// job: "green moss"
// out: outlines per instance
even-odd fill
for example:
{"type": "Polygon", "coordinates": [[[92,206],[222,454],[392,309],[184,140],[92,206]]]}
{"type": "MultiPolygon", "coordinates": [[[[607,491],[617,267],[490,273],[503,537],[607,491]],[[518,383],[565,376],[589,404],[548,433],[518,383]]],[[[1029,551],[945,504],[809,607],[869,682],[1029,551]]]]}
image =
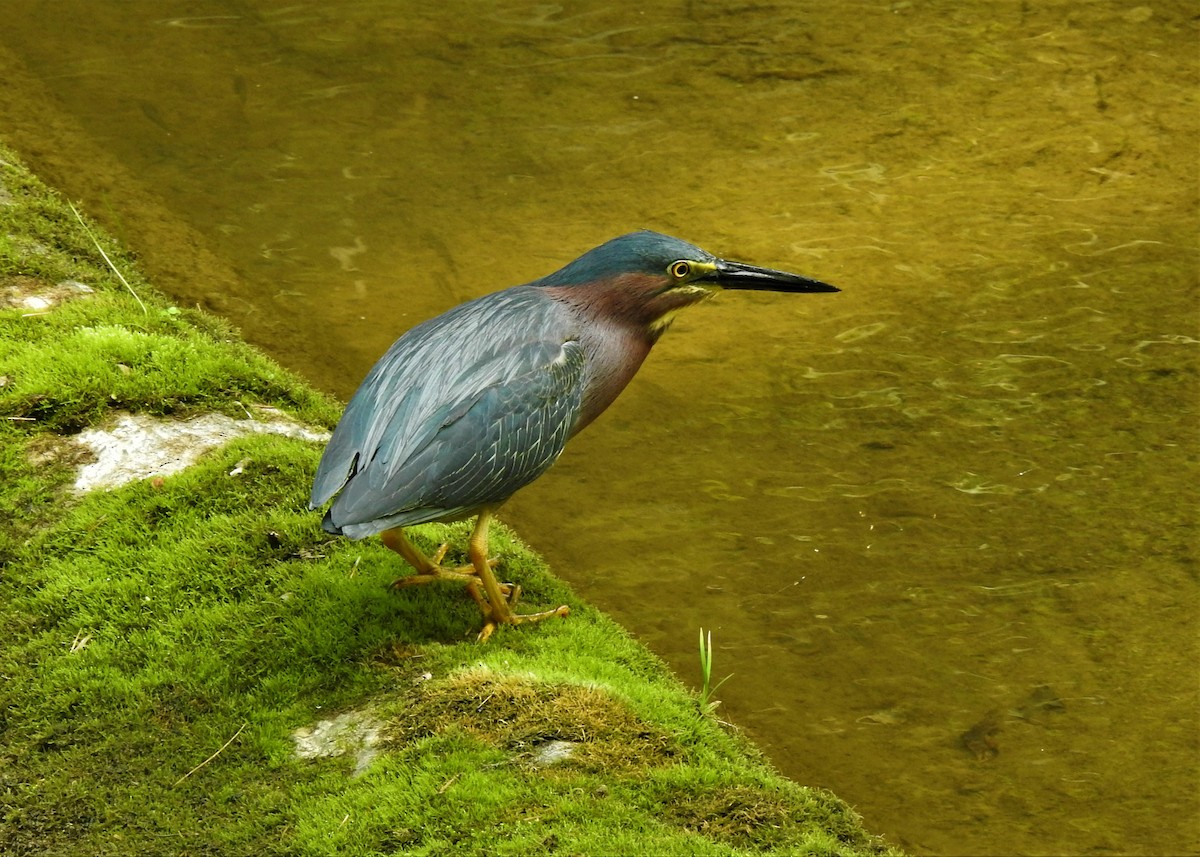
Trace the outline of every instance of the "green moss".
{"type": "Polygon", "coordinates": [[[261,355],[236,342],[193,327],[187,322],[190,315],[157,306],[146,316],[124,295],[103,293],[91,298],[74,300],[50,312],[32,318],[13,308],[0,313],[0,376],[8,379],[0,392],[0,417],[35,421],[42,430],[68,431],[99,422],[110,410],[121,409],[166,415],[216,409],[231,414],[244,414],[243,400],[287,408],[315,422],[330,423],[336,420],[332,406],[261,355]]]}
{"type": "MultiPolygon", "coordinates": [[[[0,854],[526,854],[531,852],[697,854],[868,854],[884,850],[835,797],[780,779],[741,738],[711,718],[650,653],[574,595],[506,529],[497,526],[492,542],[504,579],[521,581],[526,606],[570,604],[570,618],[498,631],[487,645],[476,644],[479,612],[460,587],[448,583],[392,591],[388,584],[408,570],[375,540],[359,543],[328,537],[305,504],[319,446],[278,436],[252,436],[227,444],[178,475],[78,497],[68,489],[74,464],[61,435],[105,421],[116,409],[178,416],[213,409],[235,415],[268,404],[316,425],[332,425],[337,406],[241,342],[220,321],[175,309],[137,276],[135,262],[112,245],[105,248],[138,292],[146,311],[106,269],[74,216],[0,148],[0,176],[10,204],[0,205],[0,284],[12,297],[52,291],[63,280],[83,281],[96,290],[32,315],[13,299],[0,312],[0,691],[0,854]],[[364,710],[381,725],[378,755],[358,777],[352,755],[301,759],[292,733],[321,719],[364,710]],[[538,750],[551,741],[571,742],[571,754],[549,766],[538,762],[538,750]]],[[[418,528],[412,536],[426,550],[443,540],[465,544],[467,524],[418,528]]]]}

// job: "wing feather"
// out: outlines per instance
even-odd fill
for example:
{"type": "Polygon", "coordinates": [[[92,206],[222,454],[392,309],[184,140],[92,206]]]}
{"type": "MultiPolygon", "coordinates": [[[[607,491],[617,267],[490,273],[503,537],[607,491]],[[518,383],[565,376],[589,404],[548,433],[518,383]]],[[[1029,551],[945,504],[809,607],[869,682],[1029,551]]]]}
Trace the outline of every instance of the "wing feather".
{"type": "Polygon", "coordinates": [[[317,472],[310,501],[313,509],[337,494],[325,527],[358,539],[390,527],[466,516],[484,505],[497,504],[542,473],[558,458],[578,419],[582,400],[585,355],[573,332],[570,317],[535,288],[517,287],[464,304],[407,332],[376,364],[352,399],[330,441],[317,472]]]}

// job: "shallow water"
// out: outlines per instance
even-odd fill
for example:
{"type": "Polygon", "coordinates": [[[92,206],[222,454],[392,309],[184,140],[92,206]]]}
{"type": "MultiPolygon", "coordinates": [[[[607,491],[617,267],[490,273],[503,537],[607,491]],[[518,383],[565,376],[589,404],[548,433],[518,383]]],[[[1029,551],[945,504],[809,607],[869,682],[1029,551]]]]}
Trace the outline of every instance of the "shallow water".
{"type": "Polygon", "coordinates": [[[1187,5],[926,3],[604,5],[511,5],[489,15],[461,1],[410,10],[391,0],[338,9],[298,2],[88,3],[9,0],[0,43],[24,64],[1,111],[10,141],[133,247],[162,285],[237,322],[251,339],[325,388],[345,397],[396,334],[458,301],[546,273],[603,239],[642,225],[681,236],[727,257],[800,271],[842,286],[838,296],[729,294],[682,315],[623,398],[503,513],[563,576],[692,679],[697,627],[712,628],[723,715],[743,728],[798,782],[830,787],[862,812],[869,827],[917,853],[1199,853],[1196,515],[1198,368],[1197,23],[1187,5]],[[42,86],[65,118],[59,123],[22,121],[42,86]]]}

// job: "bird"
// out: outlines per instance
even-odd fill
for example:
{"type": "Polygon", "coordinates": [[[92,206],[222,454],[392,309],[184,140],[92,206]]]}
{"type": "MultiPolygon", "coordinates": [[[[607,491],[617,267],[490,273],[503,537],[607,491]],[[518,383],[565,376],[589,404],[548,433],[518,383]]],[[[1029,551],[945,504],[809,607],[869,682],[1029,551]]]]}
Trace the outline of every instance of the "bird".
{"type": "Polygon", "coordinates": [[[495,511],[518,490],[544,474],[559,457],[568,441],[595,420],[628,384],[678,311],[727,289],[829,294],[840,289],[809,277],[723,259],[683,240],[645,229],[611,239],[545,277],[480,296],[421,323],[401,335],[371,369],[349,401],[326,446],[314,477],[309,506],[314,511],[333,499],[321,522],[324,531],[357,540],[376,535],[417,571],[394,582],[395,588],[452,579],[463,583],[484,617],[479,639],[486,640],[498,626],[529,623],[570,613],[566,605],[540,612],[517,613],[520,586],[498,582],[488,555],[488,528],[495,511]],[[451,522],[476,518],[467,548],[469,566],[444,568],[445,544],[430,558],[409,540],[403,529],[428,522],[451,522]]]}

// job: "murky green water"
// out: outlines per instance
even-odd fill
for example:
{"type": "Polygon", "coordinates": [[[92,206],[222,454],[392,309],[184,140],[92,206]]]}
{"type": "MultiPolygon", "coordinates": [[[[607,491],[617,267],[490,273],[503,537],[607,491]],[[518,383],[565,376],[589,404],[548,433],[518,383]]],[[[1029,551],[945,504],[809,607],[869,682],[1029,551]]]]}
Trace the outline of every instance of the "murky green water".
{"type": "Polygon", "coordinates": [[[799,782],[828,786],[857,807],[871,827],[917,853],[1200,853],[1196,524],[1198,365],[1197,23],[1189,4],[799,3],[519,5],[265,2],[86,3],[9,0],[0,32],[4,134],[48,177],[106,221],[180,299],[217,309],[286,363],[343,397],[400,331],[463,299],[543,274],[603,239],[642,225],[682,236],[724,256],[802,271],[844,287],[840,296],[729,295],[684,315],[619,403],[570,448],[552,474],[513,499],[504,514],[574,584],[692,678],[697,627],[712,628],[725,712],[799,782]]]}

